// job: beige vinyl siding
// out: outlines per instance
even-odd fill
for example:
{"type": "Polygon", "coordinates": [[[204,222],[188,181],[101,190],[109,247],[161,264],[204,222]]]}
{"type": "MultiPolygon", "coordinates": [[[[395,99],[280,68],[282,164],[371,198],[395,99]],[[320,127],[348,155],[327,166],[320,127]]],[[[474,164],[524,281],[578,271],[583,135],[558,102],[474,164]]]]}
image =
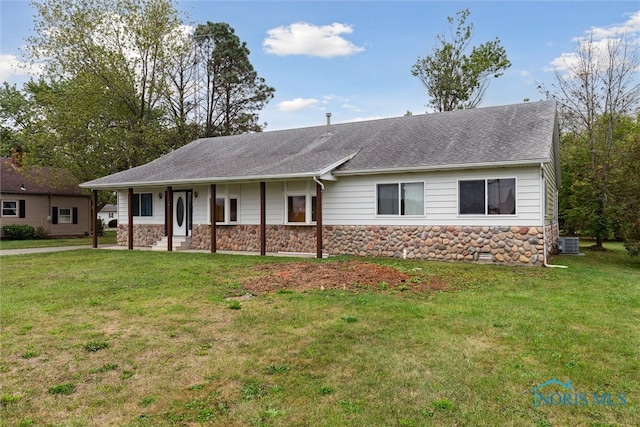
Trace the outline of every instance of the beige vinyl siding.
{"type": "Polygon", "coordinates": [[[51,236],[80,236],[89,234],[91,229],[91,202],[89,197],[83,196],[70,196],[52,195],[50,199],[48,195],[18,194],[2,194],[1,200],[24,200],[25,208],[25,218],[15,217],[4,217],[0,218],[0,226],[16,224],[27,225],[33,226],[34,228],[41,227],[48,231],[51,236]],[[53,224],[51,220],[53,206],[62,209],[69,209],[73,215],[73,208],[77,208],[78,213],[77,224],[69,223],[63,223],[53,224]]]}
{"type": "Polygon", "coordinates": [[[49,197],[45,195],[13,194],[2,194],[1,201],[16,201],[17,207],[20,212],[20,199],[24,201],[25,208],[24,213],[24,218],[20,218],[20,213],[19,211],[17,216],[2,216],[0,219],[0,226],[17,224],[28,225],[35,227],[43,227],[48,230],[50,227],[50,220],[49,197]]]}
{"type": "Polygon", "coordinates": [[[546,194],[546,199],[545,222],[548,223],[553,219],[557,218],[557,212],[555,212],[557,206],[556,199],[556,187],[557,183],[554,165],[550,162],[548,162],[543,165],[545,184],[547,189],[546,194]]]}

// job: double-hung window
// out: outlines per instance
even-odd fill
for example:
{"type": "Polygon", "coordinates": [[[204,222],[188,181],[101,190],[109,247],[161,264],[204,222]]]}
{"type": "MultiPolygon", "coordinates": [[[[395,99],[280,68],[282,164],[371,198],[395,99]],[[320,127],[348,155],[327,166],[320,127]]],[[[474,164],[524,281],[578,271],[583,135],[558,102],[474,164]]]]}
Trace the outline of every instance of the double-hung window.
{"type": "Polygon", "coordinates": [[[377,215],[424,216],[424,182],[403,182],[399,183],[378,184],[376,189],[377,215]]]}
{"type": "Polygon", "coordinates": [[[138,193],[133,195],[133,216],[153,216],[153,193],[138,193]]]}
{"type": "Polygon", "coordinates": [[[51,224],[78,224],[79,211],[78,207],[68,208],[64,208],[53,206],[51,209],[51,224]]]}
{"type": "Polygon", "coordinates": [[[71,223],[72,221],[72,212],[70,208],[59,208],[58,213],[58,223],[62,224],[63,223],[71,223]]]}
{"type": "Polygon", "coordinates": [[[237,223],[238,221],[239,206],[238,202],[239,196],[239,185],[227,185],[225,186],[219,186],[219,190],[216,190],[216,223],[221,224],[237,223]]]}
{"type": "Polygon", "coordinates": [[[515,178],[502,178],[498,179],[462,180],[458,182],[458,203],[460,215],[516,215],[516,182],[515,178]]]}
{"type": "Polygon", "coordinates": [[[292,224],[311,224],[316,222],[316,200],[314,183],[304,182],[289,182],[285,184],[285,198],[286,204],[285,208],[286,214],[286,222],[292,224]]]}
{"type": "Polygon", "coordinates": [[[3,200],[2,203],[2,216],[5,217],[17,217],[18,215],[18,202],[16,201],[11,201],[3,200]]]}

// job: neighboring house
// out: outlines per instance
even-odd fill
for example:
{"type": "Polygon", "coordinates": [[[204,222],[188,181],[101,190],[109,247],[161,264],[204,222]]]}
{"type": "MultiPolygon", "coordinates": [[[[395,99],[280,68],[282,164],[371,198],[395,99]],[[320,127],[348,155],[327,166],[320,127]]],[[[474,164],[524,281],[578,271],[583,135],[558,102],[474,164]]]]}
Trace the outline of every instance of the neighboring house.
{"type": "Polygon", "coordinates": [[[91,199],[89,195],[84,195],[82,189],[78,186],[79,182],[67,171],[54,168],[22,165],[22,157],[19,151],[13,150],[11,158],[0,158],[0,226],[15,224],[30,225],[35,228],[41,227],[48,232],[50,236],[83,236],[89,234],[91,225],[91,199]]]}
{"type": "Polygon", "coordinates": [[[195,249],[272,252],[298,252],[328,254],[490,262],[523,265],[544,265],[547,253],[557,248],[557,197],[560,178],[556,105],[551,101],[539,102],[330,125],[328,113],[326,126],[200,139],[144,165],[81,184],[88,189],[118,191],[118,243],[127,246],[151,246],[167,235],[163,248],[171,250],[174,239],[186,240],[188,247],[195,249]]]}
{"type": "Polygon", "coordinates": [[[108,227],[110,222],[116,220],[117,225],[117,207],[113,204],[107,203],[98,213],[98,219],[101,219],[106,227],[108,227]]]}

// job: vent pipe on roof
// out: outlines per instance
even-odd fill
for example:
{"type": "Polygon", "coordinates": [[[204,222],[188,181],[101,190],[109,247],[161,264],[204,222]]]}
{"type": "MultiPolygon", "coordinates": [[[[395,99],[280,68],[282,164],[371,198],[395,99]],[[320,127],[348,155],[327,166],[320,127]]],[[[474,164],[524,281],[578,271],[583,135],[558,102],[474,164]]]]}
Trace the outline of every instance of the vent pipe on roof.
{"type": "Polygon", "coordinates": [[[327,122],[326,126],[327,128],[326,130],[328,134],[330,131],[330,124],[331,113],[329,112],[326,113],[327,122]]]}

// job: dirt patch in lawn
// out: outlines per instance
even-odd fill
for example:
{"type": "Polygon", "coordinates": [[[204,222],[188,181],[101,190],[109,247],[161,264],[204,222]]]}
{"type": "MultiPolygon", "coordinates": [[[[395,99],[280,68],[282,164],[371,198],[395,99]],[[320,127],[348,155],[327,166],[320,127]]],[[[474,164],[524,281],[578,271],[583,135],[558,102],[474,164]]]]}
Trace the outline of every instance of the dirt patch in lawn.
{"type": "Polygon", "coordinates": [[[255,267],[257,271],[264,273],[261,277],[249,279],[241,285],[254,295],[281,290],[303,291],[308,290],[333,290],[337,289],[354,291],[361,290],[386,291],[411,291],[416,292],[439,291],[448,289],[448,283],[437,277],[426,277],[404,273],[390,267],[358,261],[356,260],[318,263],[302,262],[263,265],[255,267]]]}

